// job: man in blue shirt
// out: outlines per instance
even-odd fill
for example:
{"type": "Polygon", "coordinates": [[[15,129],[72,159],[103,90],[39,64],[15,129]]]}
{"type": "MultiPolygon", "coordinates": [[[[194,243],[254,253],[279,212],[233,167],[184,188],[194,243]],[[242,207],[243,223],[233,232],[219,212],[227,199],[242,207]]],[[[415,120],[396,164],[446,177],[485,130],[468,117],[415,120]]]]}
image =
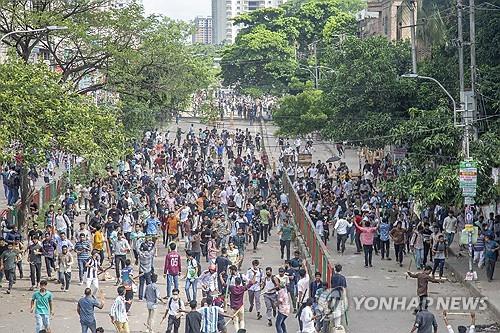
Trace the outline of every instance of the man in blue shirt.
{"type": "Polygon", "coordinates": [[[150,211],[150,216],[146,219],[145,223],[146,235],[155,235],[158,233],[158,229],[160,225],[160,221],[156,218],[154,211],[150,211]]]}
{"type": "Polygon", "coordinates": [[[486,233],[484,237],[485,244],[484,245],[484,255],[486,270],[487,277],[489,282],[491,282],[493,278],[495,266],[498,254],[499,248],[500,250],[499,244],[495,241],[490,233],[486,233]]]}
{"type": "Polygon", "coordinates": [[[96,322],[94,312],[94,308],[102,309],[104,305],[104,295],[101,288],[99,291],[99,301],[92,295],[92,290],[89,288],[85,288],[85,296],[81,298],[78,302],[77,308],[77,312],[80,317],[80,321],[82,332],[86,333],[89,329],[92,333],[96,333],[96,322]]]}

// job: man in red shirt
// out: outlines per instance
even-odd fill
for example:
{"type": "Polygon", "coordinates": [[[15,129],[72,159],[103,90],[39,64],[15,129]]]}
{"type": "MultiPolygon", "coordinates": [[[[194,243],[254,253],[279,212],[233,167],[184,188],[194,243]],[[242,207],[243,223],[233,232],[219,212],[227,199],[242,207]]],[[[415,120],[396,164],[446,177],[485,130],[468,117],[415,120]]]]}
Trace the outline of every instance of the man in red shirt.
{"type": "Polygon", "coordinates": [[[244,307],[243,303],[245,291],[255,283],[255,274],[253,278],[247,285],[243,286],[241,277],[235,277],[235,286],[229,286],[230,296],[230,307],[233,311],[233,318],[236,332],[240,329],[245,329],[244,314],[244,307]]]}
{"type": "Polygon", "coordinates": [[[170,249],[169,253],[166,255],[164,269],[164,274],[167,280],[167,294],[166,298],[171,298],[172,286],[176,289],[180,288],[179,287],[178,282],[178,278],[181,273],[181,257],[177,251],[175,243],[170,243],[169,247],[170,249]]]}

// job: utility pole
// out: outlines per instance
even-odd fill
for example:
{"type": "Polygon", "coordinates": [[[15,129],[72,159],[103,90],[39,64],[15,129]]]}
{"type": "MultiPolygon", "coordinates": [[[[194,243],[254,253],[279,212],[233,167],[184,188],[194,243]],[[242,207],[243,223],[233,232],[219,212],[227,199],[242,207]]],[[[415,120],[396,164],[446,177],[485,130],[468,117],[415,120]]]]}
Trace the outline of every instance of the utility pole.
{"type": "Polygon", "coordinates": [[[478,137],[477,128],[475,124],[477,117],[477,105],[476,82],[476,49],[475,16],[475,0],[469,0],[469,5],[470,15],[469,14],[470,21],[470,57],[471,81],[472,103],[472,108],[471,112],[472,117],[471,119],[473,123],[472,130],[473,139],[477,140],[478,137]]]}
{"type": "Polygon", "coordinates": [[[411,41],[412,63],[412,72],[413,74],[417,74],[417,60],[416,39],[416,33],[415,12],[415,1],[413,0],[408,0],[408,7],[410,11],[410,21],[411,37],[411,41]]]}
{"type": "Polygon", "coordinates": [[[319,69],[317,53],[317,45],[318,41],[314,41],[312,44],[313,50],[314,59],[315,63],[314,70],[315,88],[316,90],[319,89],[319,69]]]}
{"type": "Polygon", "coordinates": [[[463,42],[464,44],[463,37],[463,5],[462,0],[457,0],[458,35],[458,46],[459,68],[459,77],[460,83],[459,87],[460,91],[460,104],[462,109],[464,103],[464,92],[465,88],[464,79],[464,65],[463,42]]]}

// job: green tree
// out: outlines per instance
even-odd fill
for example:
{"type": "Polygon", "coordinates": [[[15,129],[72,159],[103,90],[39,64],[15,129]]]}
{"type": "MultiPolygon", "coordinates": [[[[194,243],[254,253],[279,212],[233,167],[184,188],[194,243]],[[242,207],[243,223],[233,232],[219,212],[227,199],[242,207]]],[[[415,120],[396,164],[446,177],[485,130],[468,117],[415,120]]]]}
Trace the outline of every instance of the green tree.
{"type": "Polygon", "coordinates": [[[29,199],[29,192],[27,174],[28,166],[39,165],[45,162],[46,153],[54,149],[84,157],[88,161],[97,165],[102,165],[109,160],[119,156],[123,153],[124,145],[123,127],[112,110],[99,107],[85,98],[69,90],[67,86],[59,84],[60,75],[51,71],[44,65],[30,65],[16,60],[0,65],[0,133],[0,156],[3,161],[10,161],[16,155],[22,156],[21,189],[21,211],[25,213],[29,199]]]}
{"type": "Polygon", "coordinates": [[[224,86],[231,86],[241,89],[255,88],[268,93],[272,92],[277,93],[285,91],[293,76],[296,68],[296,64],[294,48],[289,43],[285,34],[281,32],[274,32],[262,26],[258,26],[250,32],[246,34],[239,35],[235,44],[227,47],[224,51],[221,63],[221,69],[224,86]]]}
{"type": "Polygon", "coordinates": [[[322,96],[323,92],[319,90],[307,90],[297,95],[289,95],[282,98],[279,103],[279,108],[273,112],[273,120],[279,127],[279,133],[292,136],[301,135],[313,132],[317,129],[322,127],[324,123],[327,119],[327,115],[324,113],[322,96]]]}

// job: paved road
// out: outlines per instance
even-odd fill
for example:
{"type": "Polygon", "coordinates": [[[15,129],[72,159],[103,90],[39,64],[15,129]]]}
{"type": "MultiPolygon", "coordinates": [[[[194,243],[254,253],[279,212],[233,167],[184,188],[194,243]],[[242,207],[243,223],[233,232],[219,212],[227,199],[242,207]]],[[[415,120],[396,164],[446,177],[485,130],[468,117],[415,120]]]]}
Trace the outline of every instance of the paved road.
{"type": "MultiPolygon", "coordinates": [[[[357,333],[371,333],[382,330],[392,333],[409,332],[414,318],[409,311],[369,311],[365,309],[355,310],[353,298],[389,296],[410,297],[415,295],[416,283],[414,279],[405,280],[404,273],[408,267],[408,258],[405,258],[405,265],[402,269],[392,261],[381,261],[378,257],[374,258],[374,268],[367,269],[363,267],[361,255],[355,255],[353,246],[348,244],[345,256],[338,256],[334,247],[334,240],[330,240],[328,246],[336,263],[342,263],[348,281],[351,303],[348,332],[357,333]]],[[[0,293],[0,332],[33,332],[34,322],[33,315],[29,313],[29,302],[31,293],[27,291],[29,283],[26,278],[18,281],[11,295],[0,293]]],[[[78,318],[76,314],[76,303],[83,291],[83,287],[73,284],[67,293],[60,292],[57,285],[51,283],[48,288],[54,292],[55,316],[53,320],[54,332],[79,332],[78,318]]],[[[273,234],[268,244],[261,248],[254,254],[249,252],[242,267],[248,267],[251,260],[260,258],[263,267],[268,266],[277,267],[283,262],[279,257],[279,246],[276,235],[273,234]]],[[[106,332],[114,332],[107,314],[115,294],[114,281],[102,283],[106,296],[106,304],[103,310],[97,312],[97,323],[103,326],[106,332]]],[[[471,296],[461,284],[448,282],[443,284],[430,286],[431,296],[455,296],[466,297],[471,296]]],[[[147,310],[145,303],[135,301],[131,309],[130,324],[132,332],[143,332],[147,310]]],[[[266,326],[265,320],[257,321],[255,312],[251,314],[246,313],[246,325],[249,332],[275,332],[275,328],[266,326]]],[[[246,121],[236,120],[227,120],[223,125],[227,128],[247,128],[256,133],[259,129],[259,124],[249,126],[246,121]]],[[[273,135],[275,128],[271,125],[266,125],[267,136],[265,142],[269,144],[271,159],[277,157],[271,146],[275,141],[273,135]]],[[[315,145],[316,150],[313,154],[314,159],[326,159],[332,154],[325,146],[315,145]]],[[[355,151],[347,152],[348,164],[354,169],[357,164],[357,157],[355,151]]],[[[155,267],[162,267],[166,251],[161,248],[155,261],[155,267]]],[[[193,122],[196,129],[201,125],[196,121],[183,119],[179,125],[186,130],[193,122]]],[[[480,312],[478,316],[478,323],[492,322],[488,312],[480,312]]],[[[298,331],[296,318],[288,318],[287,323],[290,332],[298,331]]],[[[160,328],[158,318],[166,308],[160,305],[156,328],[158,332],[164,331],[165,325],[160,328]]],[[[452,319],[453,325],[468,324],[467,320],[458,317],[452,319]]],[[[163,295],[165,295],[165,279],[160,277],[159,284],[163,295]]],[[[444,322],[439,318],[440,332],[444,332],[444,322]]],[[[234,327],[229,323],[228,328],[230,333],[234,332],[234,327]]],[[[178,125],[172,124],[169,129],[174,130],[178,125]]],[[[73,282],[77,277],[77,272],[73,272],[73,282]]],[[[181,333],[185,329],[181,326],[181,333]]]]}
{"type": "MultiPolygon", "coordinates": [[[[29,305],[31,294],[28,290],[30,285],[28,267],[24,264],[24,270],[27,277],[17,282],[11,295],[6,295],[2,290],[0,298],[0,332],[34,332],[34,317],[29,312],[29,305]]],[[[76,303],[83,293],[84,288],[73,282],[79,278],[77,270],[73,269],[72,277],[73,283],[70,288],[69,292],[61,292],[55,283],[49,283],[49,289],[54,293],[55,316],[52,320],[53,332],[81,332],[76,311],[76,303]]],[[[268,244],[259,244],[259,248],[256,253],[247,252],[242,268],[249,268],[253,259],[259,259],[263,268],[270,266],[276,269],[283,263],[279,256],[279,244],[278,237],[273,233],[268,244]]],[[[115,332],[108,316],[109,309],[116,295],[115,280],[101,283],[106,296],[106,303],[103,310],[97,310],[96,317],[98,326],[103,326],[106,332],[115,332]]],[[[144,323],[147,316],[146,303],[138,301],[136,297],[131,309],[130,322],[131,332],[146,332],[144,323]]],[[[267,333],[276,332],[275,327],[268,327],[265,318],[265,307],[262,299],[262,311],[264,318],[260,320],[256,320],[256,312],[251,313],[245,312],[245,321],[248,332],[258,332],[267,333]]],[[[244,121],[228,121],[224,122],[224,127],[230,129],[249,127],[254,133],[260,129],[257,125],[248,127],[244,121]]],[[[164,332],[166,328],[166,321],[162,326],[158,325],[166,307],[161,305],[156,317],[156,332],[164,332]]],[[[186,131],[193,122],[196,130],[200,127],[204,129],[205,125],[200,125],[196,120],[184,119],[178,125],[186,131]]],[[[160,270],[163,266],[166,250],[161,247],[155,260],[155,267],[160,270]]],[[[290,332],[298,332],[298,326],[296,318],[288,318],[287,323],[290,332]]],[[[164,297],[166,293],[166,285],[164,277],[159,277],[158,283],[164,297]]],[[[231,322],[227,327],[229,333],[235,332],[234,327],[231,322]]],[[[184,296],[184,281],[181,281],[181,295],[184,296]]],[[[173,132],[178,126],[173,124],[168,128],[173,132]]],[[[182,320],[180,332],[184,332],[184,320],[182,320]]],[[[246,310],[248,308],[248,299],[245,295],[246,310]]],[[[206,263],[202,262],[203,269],[207,268],[206,263]]],[[[201,300],[201,290],[198,295],[198,300],[201,300]]],[[[184,248],[181,242],[180,248],[182,253],[184,248]]],[[[111,274],[114,278],[114,271],[110,270],[111,274]]],[[[44,267],[41,272],[46,272],[44,267]]]]}
{"type": "MultiPolygon", "coordinates": [[[[416,280],[410,278],[406,279],[405,274],[409,266],[409,257],[404,258],[404,267],[400,267],[393,261],[382,261],[379,257],[374,255],[373,262],[374,268],[365,268],[363,255],[355,255],[356,247],[347,242],[347,248],[343,257],[336,252],[336,238],[331,238],[327,245],[335,264],[339,263],[343,265],[343,272],[347,279],[350,302],[350,308],[348,313],[349,323],[348,331],[355,333],[373,333],[375,329],[383,328],[388,332],[410,332],[415,317],[412,315],[413,305],[410,311],[406,311],[399,306],[397,311],[375,310],[370,310],[381,297],[391,297],[400,301],[405,299],[405,304],[411,304],[411,299],[416,293],[416,280]],[[368,310],[363,306],[356,310],[356,302],[368,305],[368,310]],[[360,302],[365,296],[365,301],[369,299],[368,303],[360,302]]],[[[467,299],[473,295],[459,282],[447,282],[437,285],[432,283],[429,288],[431,298],[444,297],[443,302],[450,302],[454,299],[467,299]]],[[[322,142],[314,144],[313,161],[320,159],[324,161],[336,152],[335,146],[322,142]]],[[[357,170],[359,163],[357,152],[352,149],[346,149],[346,156],[342,158],[352,170],[357,170]]],[[[275,141],[276,127],[271,124],[266,124],[265,130],[270,147],[275,141]]],[[[479,312],[477,322],[485,324],[494,322],[493,317],[488,311],[479,312]]],[[[450,322],[455,326],[469,324],[469,318],[451,317],[450,322]]],[[[278,149],[270,149],[271,159],[277,160],[279,156],[278,149]]],[[[440,328],[438,332],[445,332],[444,323],[440,315],[438,321],[440,328]]],[[[415,271],[414,261],[410,269],[415,271]]],[[[432,311],[436,314],[441,314],[442,311],[432,311]]],[[[453,276],[449,276],[450,280],[455,280],[453,276]]],[[[394,259],[394,249],[391,254],[394,259]]],[[[463,312],[458,309],[454,312],[463,312]]]]}

